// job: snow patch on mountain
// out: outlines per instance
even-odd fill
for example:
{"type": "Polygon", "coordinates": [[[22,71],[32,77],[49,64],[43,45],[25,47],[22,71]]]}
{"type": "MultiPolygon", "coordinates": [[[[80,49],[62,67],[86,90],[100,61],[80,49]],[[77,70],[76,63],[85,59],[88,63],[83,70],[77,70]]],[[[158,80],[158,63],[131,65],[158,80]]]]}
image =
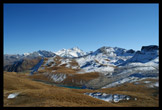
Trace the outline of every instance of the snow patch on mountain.
{"type": "Polygon", "coordinates": [[[109,88],[118,86],[128,82],[130,83],[135,82],[140,80],[140,78],[136,77],[127,77],[123,79],[122,79],[107,85],[101,88],[109,88]]]}
{"type": "Polygon", "coordinates": [[[27,56],[31,54],[32,53],[25,53],[22,55],[27,56]]]}
{"type": "MultiPolygon", "coordinates": [[[[114,71],[114,67],[115,68],[120,64],[121,64],[126,61],[126,60],[132,58],[135,53],[135,51],[133,50],[127,50],[122,48],[114,47],[102,47],[96,50],[96,51],[91,53],[86,56],[80,57],[81,58],[76,58],[76,60],[78,63],[81,69],[87,72],[96,72],[94,71],[104,73],[110,72],[109,73],[114,71]]],[[[79,73],[81,73],[80,71],[79,73]]]]}
{"type": "Polygon", "coordinates": [[[50,51],[42,50],[38,50],[40,51],[35,51],[31,53],[27,53],[21,54],[25,57],[31,58],[40,56],[43,57],[54,57],[56,54],[50,51]]]}
{"type": "Polygon", "coordinates": [[[49,63],[53,63],[54,61],[54,57],[52,57],[48,58],[48,59],[44,65],[48,65],[49,63]]]}
{"type": "Polygon", "coordinates": [[[56,82],[62,82],[65,78],[66,80],[66,74],[53,74],[52,76],[51,74],[51,79],[56,82]]]}
{"type": "Polygon", "coordinates": [[[151,83],[148,85],[147,86],[147,87],[152,88],[159,87],[159,82],[154,82],[156,83],[151,83]]]}
{"type": "Polygon", "coordinates": [[[127,95],[117,94],[109,94],[97,92],[93,92],[95,93],[84,93],[84,94],[92,97],[95,98],[108,102],[115,102],[116,103],[122,100],[129,100],[133,98],[127,95]]]}
{"type": "Polygon", "coordinates": [[[20,93],[11,93],[13,94],[9,94],[7,98],[10,99],[16,98],[19,94],[20,93]]]}
{"type": "Polygon", "coordinates": [[[71,66],[69,64],[70,61],[71,63],[70,59],[61,59],[60,61],[62,62],[57,66],[60,66],[64,64],[71,66]]]}
{"type": "Polygon", "coordinates": [[[63,73],[56,73],[54,74],[46,72],[42,74],[44,74],[44,75],[51,79],[55,82],[58,82],[59,83],[63,81],[67,78],[67,75],[63,73]]]}

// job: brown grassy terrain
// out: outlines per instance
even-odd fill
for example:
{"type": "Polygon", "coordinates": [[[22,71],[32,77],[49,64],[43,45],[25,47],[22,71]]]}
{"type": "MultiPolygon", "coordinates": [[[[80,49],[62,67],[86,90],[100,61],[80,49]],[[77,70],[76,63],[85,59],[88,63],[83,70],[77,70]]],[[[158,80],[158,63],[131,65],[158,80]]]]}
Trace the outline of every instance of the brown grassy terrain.
{"type": "Polygon", "coordinates": [[[38,57],[33,59],[25,58],[21,61],[17,61],[11,65],[6,65],[4,69],[4,70],[9,71],[24,72],[29,72],[31,68],[35,66],[41,59],[41,57],[38,57]]]}
{"type": "Polygon", "coordinates": [[[84,83],[86,83],[91,80],[99,77],[99,73],[95,72],[91,72],[91,73],[80,74],[76,74],[70,75],[63,81],[63,84],[77,86],[81,86],[85,84],[81,84],[84,83]],[[81,81],[82,83],[80,83],[81,81]]]}
{"type": "MultiPolygon", "coordinates": [[[[80,86],[85,85],[83,84],[91,80],[99,77],[99,73],[95,72],[88,73],[82,74],[75,74],[77,73],[73,74],[75,73],[69,74],[71,73],[65,73],[65,70],[64,72],[60,72],[60,73],[64,73],[67,74],[67,77],[64,81],[59,84],[61,84],[72,86],[80,86]],[[83,83],[80,83],[81,82],[83,83]]],[[[36,80],[40,80],[50,82],[52,83],[53,82],[58,84],[58,83],[53,81],[50,77],[46,76],[45,75],[41,73],[36,73],[38,74],[35,74],[31,76],[28,77],[31,79],[36,80]]],[[[47,73],[50,74],[59,74],[59,71],[58,73],[56,72],[54,73],[47,73]]]]}
{"type": "Polygon", "coordinates": [[[96,99],[93,98],[77,92],[74,92],[73,89],[66,88],[53,86],[45,84],[38,82],[32,81],[26,78],[25,79],[25,75],[20,75],[13,73],[4,73],[4,107],[10,107],[14,106],[15,107],[26,106],[30,106],[35,107],[42,106],[49,107],[47,106],[54,107],[62,107],[67,106],[65,107],[72,106],[102,106],[104,105],[109,106],[113,106],[113,104],[109,103],[96,99]],[[14,93],[19,91],[20,95],[16,97],[18,98],[11,99],[7,99],[7,97],[10,93],[14,93]]]}
{"type": "Polygon", "coordinates": [[[30,69],[38,63],[41,59],[41,57],[38,57],[34,59],[29,59],[25,58],[21,65],[18,67],[18,71],[29,70],[30,69]]]}
{"type": "Polygon", "coordinates": [[[149,88],[144,85],[135,85],[132,83],[126,83],[128,84],[124,84],[118,87],[103,89],[102,92],[108,93],[112,93],[129,95],[133,97],[137,98],[137,101],[130,101],[129,104],[125,103],[122,103],[122,106],[137,106],[146,107],[144,106],[150,107],[154,107],[154,106],[158,107],[159,105],[159,91],[158,93],[159,89],[157,88],[149,88]]]}
{"type": "Polygon", "coordinates": [[[59,61],[67,58],[62,58],[58,56],[56,56],[52,59],[55,61],[49,63],[48,65],[43,65],[47,62],[48,58],[44,58],[44,61],[42,66],[40,66],[45,68],[42,70],[38,70],[38,73],[51,72],[54,70],[55,70],[55,73],[59,73],[70,74],[76,74],[76,73],[79,69],[80,71],[78,63],[73,59],[70,60],[72,61],[68,63],[72,66],[69,68],[65,66],[68,64],[64,64],[60,65],[61,63],[61,61],[59,61]],[[72,69],[71,67],[73,66],[78,66],[78,68],[76,69],[72,69]],[[55,65],[51,67],[52,64],[56,64],[55,65]]]}
{"type": "Polygon", "coordinates": [[[4,103],[4,107],[71,107],[75,106],[80,107],[84,107],[88,106],[89,107],[96,107],[94,106],[103,107],[115,107],[113,106],[120,107],[128,107],[126,106],[133,107],[157,107],[160,105],[158,104],[159,100],[158,95],[154,95],[152,94],[158,91],[158,89],[152,88],[148,88],[143,85],[135,85],[132,83],[128,83],[118,87],[103,89],[96,90],[80,89],[73,89],[48,85],[40,82],[33,81],[29,79],[28,78],[28,74],[19,74],[12,72],[4,72],[4,98],[3,96],[4,103]],[[116,94],[114,93],[130,95],[137,98],[137,100],[121,101],[123,102],[115,103],[111,103],[107,102],[97,99],[91,97],[83,94],[86,92],[98,92],[111,93],[116,94]],[[16,98],[12,99],[7,99],[7,96],[11,93],[16,93],[14,92],[18,92],[20,93],[16,98]]]}
{"type": "Polygon", "coordinates": [[[61,67],[53,66],[55,67],[47,68],[46,66],[45,70],[51,72],[53,71],[51,70],[55,70],[55,73],[59,73],[70,74],[76,74],[76,70],[69,68],[68,68],[64,66],[59,66],[61,67]]]}

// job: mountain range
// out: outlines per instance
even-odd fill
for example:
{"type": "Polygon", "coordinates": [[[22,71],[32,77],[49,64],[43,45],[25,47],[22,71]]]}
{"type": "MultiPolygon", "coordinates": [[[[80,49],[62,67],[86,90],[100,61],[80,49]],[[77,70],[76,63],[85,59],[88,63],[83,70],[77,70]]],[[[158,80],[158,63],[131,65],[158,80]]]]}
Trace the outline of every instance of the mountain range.
{"type": "Polygon", "coordinates": [[[126,82],[132,82],[137,81],[143,78],[152,77],[158,77],[159,73],[159,47],[155,45],[150,45],[148,46],[142,46],[140,51],[136,51],[132,49],[128,50],[123,48],[115,47],[107,47],[105,46],[100,48],[93,52],[85,52],[80,49],[76,47],[69,49],[63,49],[57,52],[53,52],[44,50],[41,50],[30,53],[25,53],[21,55],[17,54],[15,55],[11,55],[5,54],[3,60],[4,58],[4,71],[15,72],[27,72],[31,73],[31,78],[66,85],[72,85],[96,89],[110,87],[122,84],[126,82]]]}

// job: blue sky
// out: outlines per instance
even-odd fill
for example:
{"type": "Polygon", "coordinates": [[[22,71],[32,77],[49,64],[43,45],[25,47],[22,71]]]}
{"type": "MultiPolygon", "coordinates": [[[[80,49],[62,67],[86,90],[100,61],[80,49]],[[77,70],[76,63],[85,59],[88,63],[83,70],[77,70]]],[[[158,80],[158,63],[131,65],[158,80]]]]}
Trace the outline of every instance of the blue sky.
{"type": "Polygon", "coordinates": [[[131,49],[140,50],[141,46],[148,45],[159,45],[159,4],[96,4],[19,4],[13,4],[4,4],[4,37],[3,35],[4,43],[4,54],[21,54],[27,52],[31,52],[39,50],[47,50],[55,52],[63,48],[67,48],[78,47],[84,51],[94,51],[99,48],[103,46],[119,47],[127,49],[131,49]]]}

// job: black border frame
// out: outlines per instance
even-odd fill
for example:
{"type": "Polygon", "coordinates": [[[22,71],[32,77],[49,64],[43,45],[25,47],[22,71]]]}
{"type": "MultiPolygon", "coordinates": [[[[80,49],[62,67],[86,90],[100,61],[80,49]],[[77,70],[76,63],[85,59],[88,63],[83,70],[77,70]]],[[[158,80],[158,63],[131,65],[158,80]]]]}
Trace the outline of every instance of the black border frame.
{"type": "MultiPolygon", "coordinates": [[[[60,0],[38,0],[40,1],[34,0],[2,0],[0,1],[1,13],[2,11],[1,18],[2,16],[1,23],[1,34],[2,38],[1,42],[2,46],[2,52],[1,56],[2,60],[0,61],[3,61],[3,33],[3,4],[5,4],[24,3],[28,4],[29,3],[67,3],[65,4],[72,3],[90,3],[98,4],[101,3],[132,3],[155,3],[159,4],[159,10],[160,8],[160,0],[95,0],[91,1],[85,0],[75,0],[71,1],[71,0],[66,1],[60,0]]],[[[1,97],[1,102],[0,102],[2,110],[8,110],[10,109],[15,110],[28,109],[32,110],[43,109],[49,109],[53,110],[54,109],[70,109],[68,110],[75,109],[85,109],[89,110],[100,109],[106,109],[113,110],[111,109],[126,110],[140,110],[138,109],[145,110],[159,110],[160,108],[160,93],[159,96],[159,107],[3,107],[3,100],[1,97]]],[[[3,96],[3,62],[0,64],[2,64],[1,68],[2,70],[0,74],[1,86],[2,87],[1,92],[2,98],[3,96]]],[[[159,47],[160,45],[160,36],[159,38],[159,47]]],[[[160,17],[160,9],[159,11],[159,19],[160,17]]],[[[160,85],[159,87],[159,94],[160,92],[160,85]]],[[[160,25],[159,27],[160,30],[160,25]]],[[[159,82],[160,84],[160,79],[159,82]]],[[[160,22],[158,23],[160,24],[160,22]]],[[[160,67],[160,64],[159,65],[160,67]]],[[[160,77],[160,74],[159,75],[160,77]]]]}

